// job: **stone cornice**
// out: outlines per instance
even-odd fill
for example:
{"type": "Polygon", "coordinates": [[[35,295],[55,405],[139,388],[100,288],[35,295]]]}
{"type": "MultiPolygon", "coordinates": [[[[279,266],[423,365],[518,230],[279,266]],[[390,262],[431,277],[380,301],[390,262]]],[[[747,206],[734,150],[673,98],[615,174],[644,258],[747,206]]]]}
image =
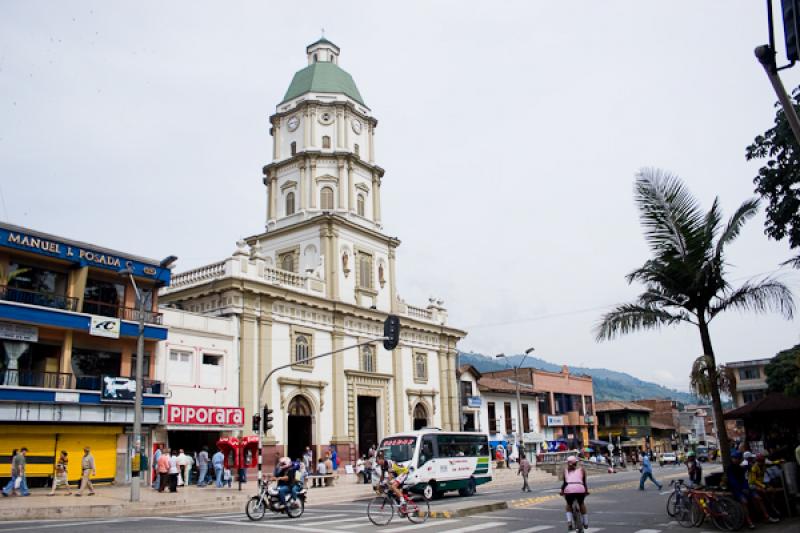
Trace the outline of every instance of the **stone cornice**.
{"type": "Polygon", "coordinates": [[[271,176],[277,176],[277,171],[283,167],[295,163],[299,165],[309,158],[314,160],[321,159],[328,159],[332,160],[338,164],[338,160],[345,160],[351,165],[359,165],[368,171],[370,174],[377,173],[379,177],[383,177],[385,173],[384,169],[377,165],[371,164],[367,161],[349,152],[336,151],[332,152],[324,152],[316,150],[304,150],[286,159],[266,164],[261,170],[265,177],[261,180],[266,186],[271,176]]]}
{"type": "MultiPolygon", "coordinates": [[[[274,125],[276,119],[288,116],[300,112],[301,109],[310,107],[323,108],[327,107],[334,108],[346,109],[366,122],[370,123],[374,129],[379,124],[377,119],[371,116],[361,113],[352,102],[343,102],[339,101],[333,102],[327,102],[311,99],[313,100],[305,100],[299,103],[289,110],[284,112],[277,112],[269,117],[269,122],[274,125]]],[[[366,106],[362,106],[368,109],[370,109],[366,106]]]]}
{"type": "Polygon", "coordinates": [[[395,237],[389,237],[377,231],[362,226],[334,213],[323,213],[309,219],[278,229],[267,232],[249,236],[244,239],[247,244],[251,246],[261,239],[269,238],[313,226],[324,224],[335,226],[340,226],[360,233],[369,237],[377,239],[387,245],[390,249],[396,248],[400,245],[401,241],[395,237]]]}

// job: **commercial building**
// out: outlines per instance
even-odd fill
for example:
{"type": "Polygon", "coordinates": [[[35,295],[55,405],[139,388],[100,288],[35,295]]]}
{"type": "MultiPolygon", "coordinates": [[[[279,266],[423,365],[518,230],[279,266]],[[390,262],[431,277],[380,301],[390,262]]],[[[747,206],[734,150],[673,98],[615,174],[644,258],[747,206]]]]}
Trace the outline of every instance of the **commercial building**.
{"type": "Polygon", "coordinates": [[[597,403],[596,410],[599,423],[599,434],[601,438],[613,443],[625,453],[634,453],[638,451],[651,450],[656,451],[651,445],[651,426],[650,417],[652,409],[634,402],[622,401],[604,401],[597,403]]]}
{"type": "Polygon", "coordinates": [[[768,389],[766,379],[765,367],[770,363],[771,359],[761,359],[731,362],[724,365],[727,369],[732,369],[735,381],[736,391],[733,397],[734,406],[738,408],[749,403],[759,400],[765,397],[768,389]]]}
{"type": "Polygon", "coordinates": [[[519,368],[516,379],[513,369],[489,372],[484,372],[482,376],[511,380],[518,379],[520,383],[526,384],[539,394],[540,401],[538,408],[538,425],[551,451],[564,447],[573,448],[588,446],[590,440],[597,439],[597,421],[595,415],[592,377],[585,375],[571,374],[568,367],[564,365],[559,373],[531,368],[519,368]]]}
{"type": "Polygon", "coordinates": [[[490,442],[494,446],[501,444],[508,446],[517,442],[518,433],[522,443],[533,458],[545,440],[540,428],[538,408],[540,395],[535,392],[529,383],[517,382],[511,379],[481,374],[469,364],[459,368],[459,381],[462,394],[463,430],[468,431],[479,431],[488,433],[490,442]],[[517,402],[517,393],[518,387],[520,398],[519,408],[517,402]]]}
{"type": "Polygon", "coordinates": [[[260,402],[275,409],[274,428],[266,435],[264,452],[269,461],[277,453],[298,456],[307,445],[318,454],[329,445],[336,445],[341,462],[352,461],[385,435],[432,425],[452,430],[460,427],[456,367],[456,343],[467,334],[449,325],[443,301],[433,298],[424,306],[409,305],[398,295],[396,253],[401,241],[382,232],[381,187],[386,171],[376,163],[375,132],[378,123],[350,75],[339,66],[340,48],[324,38],[306,47],[308,65],[296,73],[275,114],[270,118],[273,158],[263,169],[266,205],[266,230],[237,242],[232,256],[175,276],[172,285],[162,292],[162,301],[194,313],[235,317],[240,358],[239,403],[245,414],[245,434],[251,433],[250,417],[259,410],[259,391],[269,371],[288,364],[266,383],[260,402]],[[389,353],[379,342],[353,347],[382,336],[384,319],[391,313],[401,318],[400,346],[389,353]],[[313,359],[332,350],[340,351],[332,357],[313,359]]]}
{"type": "Polygon", "coordinates": [[[220,437],[241,436],[245,425],[244,412],[239,403],[239,348],[238,321],[231,317],[215,317],[169,308],[162,308],[164,325],[169,329],[169,340],[159,343],[156,351],[155,370],[156,379],[165,383],[170,392],[165,409],[165,423],[157,429],[154,435],[154,444],[162,443],[173,449],[183,449],[189,452],[199,452],[205,445],[212,451],[220,437]]]}
{"type": "Polygon", "coordinates": [[[683,407],[681,403],[674,400],[666,399],[641,399],[634,402],[650,409],[651,446],[654,452],[678,451],[681,442],[680,425],[680,416],[679,414],[683,407]]]}
{"type": "Polygon", "coordinates": [[[139,319],[135,291],[128,275],[121,276],[119,270],[126,268],[131,270],[144,302],[144,373],[143,424],[146,446],[150,439],[150,431],[161,422],[166,392],[159,382],[153,380],[156,343],[167,339],[167,330],[158,311],[158,289],[170,283],[170,269],[161,262],[9,224],[0,223],[0,403],[0,456],[7,461],[13,449],[25,446],[29,449],[27,474],[30,479],[51,477],[57,452],[65,449],[73,459],[69,464],[69,480],[80,479],[80,458],[84,446],[91,446],[97,465],[97,480],[125,481],[129,478],[132,441],[129,437],[133,420],[134,371],[139,319]]]}

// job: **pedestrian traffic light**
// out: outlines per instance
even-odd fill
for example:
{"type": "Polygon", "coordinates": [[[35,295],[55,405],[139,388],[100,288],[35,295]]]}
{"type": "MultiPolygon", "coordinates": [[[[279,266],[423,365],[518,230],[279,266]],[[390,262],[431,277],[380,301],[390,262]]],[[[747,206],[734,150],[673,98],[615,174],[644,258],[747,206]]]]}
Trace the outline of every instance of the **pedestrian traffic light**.
{"type": "Polygon", "coordinates": [[[400,329],[400,321],[398,316],[394,315],[389,315],[384,322],[384,338],[383,345],[385,349],[390,351],[395,349],[399,343],[400,329]]]}
{"type": "Polygon", "coordinates": [[[791,61],[796,61],[800,59],[800,24],[798,8],[798,0],[782,0],[782,11],[785,41],[787,58],[791,61]]]}
{"type": "Polygon", "coordinates": [[[273,418],[272,414],[274,411],[266,405],[264,408],[264,430],[265,432],[273,428],[273,423],[272,425],[273,418]]]}
{"type": "Polygon", "coordinates": [[[254,432],[258,432],[259,430],[261,419],[261,415],[255,413],[252,417],[252,431],[254,432]]]}

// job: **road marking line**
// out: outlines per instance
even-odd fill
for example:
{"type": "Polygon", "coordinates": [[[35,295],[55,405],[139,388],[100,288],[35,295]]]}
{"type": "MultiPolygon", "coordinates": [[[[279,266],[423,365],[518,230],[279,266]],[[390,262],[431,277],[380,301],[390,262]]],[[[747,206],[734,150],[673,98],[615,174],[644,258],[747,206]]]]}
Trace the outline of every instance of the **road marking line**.
{"type": "Polygon", "coordinates": [[[635,532],[633,533],[661,533],[662,530],[658,529],[640,529],[642,530],[638,530],[635,532]]]}
{"type": "Polygon", "coordinates": [[[286,525],[284,521],[275,524],[245,521],[215,520],[208,520],[204,521],[199,519],[195,520],[170,517],[159,517],[158,519],[166,521],[194,522],[209,523],[213,523],[223,525],[229,525],[267,528],[306,532],[311,533],[328,533],[330,529],[317,529],[286,525]]]}
{"type": "Polygon", "coordinates": [[[63,522],[44,525],[18,527],[6,529],[2,529],[2,531],[17,531],[36,530],[77,526],[86,525],[112,523],[116,523],[141,520],[139,519],[141,518],[135,517],[130,519],[126,518],[121,518],[106,520],[97,520],[74,522],[65,523],[63,522]]]}
{"type": "MultiPolygon", "coordinates": [[[[428,521],[422,524],[415,524],[403,526],[387,529],[380,529],[381,533],[386,533],[401,532],[418,529],[441,525],[441,523],[436,521],[428,521]]],[[[446,524],[452,524],[460,521],[455,519],[453,520],[449,520],[446,524]]]]}
{"type": "MultiPolygon", "coordinates": [[[[303,522],[303,527],[308,526],[329,525],[347,522],[353,522],[360,521],[365,522],[369,519],[365,516],[358,516],[360,517],[346,519],[326,520],[307,522],[303,522]]],[[[314,517],[313,520],[316,520],[322,517],[314,517]]],[[[349,516],[347,515],[336,515],[339,516],[349,516]]]]}
{"type": "Polygon", "coordinates": [[[453,529],[442,530],[440,533],[465,533],[487,529],[506,525],[506,522],[487,522],[487,523],[453,529]]]}
{"type": "Polygon", "coordinates": [[[593,528],[589,527],[591,528],[585,528],[584,531],[586,533],[595,533],[603,530],[606,528],[593,528]]]}
{"type": "Polygon", "coordinates": [[[529,528],[517,530],[510,533],[533,533],[550,529],[552,529],[556,526],[548,525],[539,525],[541,526],[536,526],[529,528]]]}

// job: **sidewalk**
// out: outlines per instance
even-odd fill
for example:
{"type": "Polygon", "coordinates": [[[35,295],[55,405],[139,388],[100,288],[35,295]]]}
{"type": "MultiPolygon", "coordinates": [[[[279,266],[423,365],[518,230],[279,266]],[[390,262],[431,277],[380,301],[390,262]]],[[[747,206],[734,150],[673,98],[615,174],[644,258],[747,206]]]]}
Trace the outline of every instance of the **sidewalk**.
{"type": "MultiPolygon", "coordinates": [[[[130,485],[96,487],[97,494],[91,497],[86,494],[82,497],[69,496],[61,489],[52,497],[47,496],[49,489],[31,489],[31,496],[25,497],[14,496],[0,499],[0,521],[85,518],[104,518],[111,516],[187,515],[197,513],[244,511],[246,501],[257,493],[257,484],[253,478],[249,483],[243,484],[241,493],[234,481],[233,487],[219,489],[215,487],[198,488],[194,486],[179,488],[177,493],[159,493],[146,486],[141,487],[141,502],[133,503],[129,501],[130,485]]],[[[341,475],[334,487],[309,488],[307,505],[311,506],[352,501],[369,498],[373,493],[372,485],[359,483],[354,475],[341,475]]],[[[493,481],[479,488],[493,488],[521,484],[515,470],[500,469],[493,472],[493,481]]],[[[553,482],[554,478],[545,472],[533,470],[530,477],[531,484],[553,482]]]]}

